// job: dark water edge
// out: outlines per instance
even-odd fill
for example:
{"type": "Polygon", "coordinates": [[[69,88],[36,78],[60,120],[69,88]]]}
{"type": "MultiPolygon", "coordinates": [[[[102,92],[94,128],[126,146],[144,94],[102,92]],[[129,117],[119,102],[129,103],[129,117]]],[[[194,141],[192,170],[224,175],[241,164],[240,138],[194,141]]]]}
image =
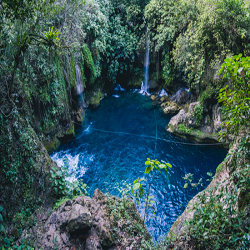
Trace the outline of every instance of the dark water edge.
{"type": "MultiPolygon", "coordinates": [[[[101,105],[96,111],[88,110],[84,125],[76,130],[75,140],[63,145],[54,153],[50,156],[60,165],[64,165],[63,158],[67,159],[69,170],[74,173],[71,179],[75,178],[80,179],[90,187],[89,192],[92,196],[95,189],[98,188],[104,192],[108,192],[114,195],[120,195],[115,186],[122,187],[123,182],[132,183],[136,178],[144,176],[145,165],[144,164],[147,158],[163,160],[172,164],[173,168],[169,170],[169,180],[165,174],[157,174],[154,179],[151,193],[154,197],[157,218],[151,219],[147,224],[148,230],[156,241],[162,236],[166,235],[170,228],[177,218],[184,210],[189,200],[201,190],[195,189],[183,189],[185,182],[182,177],[187,173],[192,173],[196,182],[203,177],[204,188],[209,183],[205,181],[208,179],[207,172],[215,173],[216,168],[223,160],[227,152],[225,149],[219,146],[209,146],[199,145],[194,142],[179,138],[165,131],[165,128],[172,116],[167,116],[156,106],[152,102],[149,97],[143,96],[137,93],[127,92],[123,92],[118,99],[112,96],[102,101],[101,105]],[[156,137],[161,139],[156,140],[156,137]]],[[[141,206],[139,210],[143,216],[143,207],[141,206]]]]}

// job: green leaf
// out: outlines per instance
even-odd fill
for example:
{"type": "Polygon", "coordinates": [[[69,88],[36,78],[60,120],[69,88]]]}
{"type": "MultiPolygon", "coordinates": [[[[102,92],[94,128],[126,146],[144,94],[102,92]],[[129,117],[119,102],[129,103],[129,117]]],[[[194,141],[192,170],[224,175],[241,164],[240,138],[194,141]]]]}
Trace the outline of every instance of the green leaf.
{"type": "Polygon", "coordinates": [[[188,183],[185,183],[184,188],[187,188],[188,187],[188,183]]]}
{"type": "Polygon", "coordinates": [[[3,210],[3,207],[1,205],[0,207],[0,212],[4,211],[3,210]]]}
{"type": "Polygon", "coordinates": [[[135,191],[139,189],[140,187],[140,183],[135,183],[133,186],[133,190],[135,190],[135,191]]]}
{"type": "Polygon", "coordinates": [[[165,164],[170,168],[172,168],[172,165],[168,163],[165,164]]]}
{"type": "Polygon", "coordinates": [[[162,169],[166,168],[166,165],[164,164],[159,164],[159,168],[162,169]]]}
{"type": "Polygon", "coordinates": [[[151,167],[148,167],[146,168],[144,173],[149,174],[151,170],[151,167]]]}
{"type": "Polygon", "coordinates": [[[1,214],[0,215],[0,221],[3,221],[3,218],[1,214]]]}

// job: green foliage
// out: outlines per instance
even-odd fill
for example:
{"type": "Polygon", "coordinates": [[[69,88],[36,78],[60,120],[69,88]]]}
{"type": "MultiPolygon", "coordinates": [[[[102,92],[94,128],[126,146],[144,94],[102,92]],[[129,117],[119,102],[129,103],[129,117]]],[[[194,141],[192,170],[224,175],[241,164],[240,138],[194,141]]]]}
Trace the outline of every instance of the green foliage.
{"type": "Polygon", "coordinates": [[[248,32],[250,25],[250,11],[249,6],[246,1],[240,0],[214,0],[210,1],[206,0],[173,0],[169,1],[165,0],[151,0],[145,9],[145,17],[148,23],[148,27],[152,43],[151,45],[156,51],[160,51],[161,65],[162,74],[165,84],[169,86],[171,81],[172,86],[178,84],[177,77],[183,76],[181,80],[189,85],[197,94],[201,94],[208,84],[212,83],[215,85],[220,84],[220,79],[217,74],[223,59],[230,55],[240,53],[249,54],[249,43],[250,37],[248,32]]]}
{"type": "Polygon", "coordinates": [[[82,57],[84,65],[89,68],[91,72],[90,83],[91,84],[93,84],[96,78],[97,78],[97,74],[95,66],[93,59],[92,54],[90,50],[86,44],[83,44],[82,47],[82,57]]]}
{"type": "Polygon", "coordinates": [[[52,168],[50,171],[51,176],[51,180],[53,184],[52,188],[55,190],[55,194],[59,197],[64,197],[71,198],[75,196],[84,195],[89,195],[87,191],[88,186],[80,181],[76,181],[72,182],[66,179],[70,177],[70,175],[67,168],[62,166],[58,169],[57,167],[52,168]]]}
{"type": "MultiPolygon", "coordinates": [[[[248,198],[250,180],[249,149],[250,149],[249,138],[245,138],[240,141],[237,149],[228,154],[224,161],[230,171],[230,179],[218,184],[214,187],[203,191],[199,194],[191,209],[195,211],[193,219],[187,222],[188,235],[192,238],[190,240],[195,242],[196,246],[200,249],[248,249],[250,245],[250,224],[248,220],[249,212],[249,204],[250,200],[248,198]]],[[[186,175],[186,181],[190,180],[190,176],[186,175]]],[[[221,168],[219,164],[218,168],[221,168]]]]}
{"type": "Polygon", "coordinates": [[[242,229],[242,222],[244,218],[244,213],[237,210],[236,205],[238,199],[237,190],[239,189],[232,187],[227,187],[220,190],[219,194],[214,194],[214,190],[210,190],[207,192],[202,192],[199,196],[199,201],[195,203],[193,209],[197,210],[196,211],[193,220],[189,221],[187,225],[189,230],[188,232],[192,239],[196,241],[197,246],[201,249],[240,249],[237,247],[248,247],[250,243],[249,240],[249,229],[245,233],[242,229]]]}
{"type": "Polygon", "coordinates": [[[146,168],[144,173],[148,175],[150,175],[151,179],[149,184],[147,188],[143,182],[147,179],[143,178],[139,178],[133,181],[133,187],[131,191],[131,192],[135,199],[138,205],[140,201],[144,201],[145,203],[144,208],[145,206],[144,217],[144,221],[145,221],[149,211],[149,209],[153,209],[153,218],[155,215],[155,209],[153,205],[156,202],[153,200],[153,196],[150,196],[150,192],[156,170],[161,174],[161,170],[166,170],[167,178],[169,178],[168,169],[166,168],[172,168],[172,165],[162,160],[161,162],[147,158],[147,161],[145,162],[146,168]]]}
{"type": "Polygon", "coordinates": [[[195,130],[193,128],[189,128],[189,129],[184,125],[186,124],[179,124],[178,127],[177,126],[179,132],[183,134],[189,134],[193,132],[195,130]]]}
{"type": "Polygon", "coordinates": [[[223,106],[223,118],[224,116],[223,127],[225,129],[220,132],[220,137],[223,138],[230,134],[238,134],[241,130],[249,128],[250,124],[250,76],[249,72],[250,66],[250,57],[242,57],[242,54],[240,54],[227,59],[222,65],[219,73],[224,72],[224,77],[230,82],[230,86],[228,85],[220,90],[218,100],[223,106]]]}
{"type": "Polygon", "coordinates": [[[189,173],[187,175],[186,173],[184,177],[182,177],[185,181],[185,183],[184,188],[188,188],[189,184],[190,185],[192,189],[198,187],[196,186],[201,186],[201,187],[203,186],[202,179],[202,178],[197,182],[199,183],[193,183],[193,174],[189,173]]]}
{"type": "Polygon", "coordinates": [[[130,244],[135,248],[135,249],[139,247],[142,249],[153,249],[154,244],[153,243],[150,236],[147,231],[141,218],[140,215],[136,209],[135,204],[129,199],[122,198],[121,200],[113,196],[106,195],[107,212],[110,217],[110,220],[113,224],[111,228],[111,232],[112,242],[120,243],[121,246],[124,241],[123,234],[119,233],[121,227],[123,232],[125,232],[127,236],[125,241],[127,244],[127,239],[135,241],[130,244]],[[137,243],[135,246],[136,241],[137,243]]]}
{"type": "Polygon", "coordinates": [[[201,122],[203,118],[203,106],[201,105],[196,105],[194,108],[194,113],[196,120],[196,124],[197,126],[201,126],[201,122]]]}
{"type": "Polygon", "coordinates": [[[49,27],[49,31],[47,33],[45,30],[45,36],[49,41],[53,41],[54,39],[59,40],[58,36],[60,33],[56,28],[53,32],[54,26],[50,27],[52,28],[49,27]]]}

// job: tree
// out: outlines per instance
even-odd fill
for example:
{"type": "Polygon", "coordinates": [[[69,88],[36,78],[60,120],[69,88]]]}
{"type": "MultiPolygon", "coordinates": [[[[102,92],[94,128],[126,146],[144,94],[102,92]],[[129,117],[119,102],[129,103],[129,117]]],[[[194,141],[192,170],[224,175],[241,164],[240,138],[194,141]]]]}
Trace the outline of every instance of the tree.
{"type": "Polygon", "coordinates": [[[224,138],[225,137],[230,134],[238,135],[240,131],[241,132],[246,131],[250,128],[250,57],[242,57],[242,54],[239,54],[225,60],[220,69],[219,74],[224,73],[224,78],[230,83],[220,90],[218,100],[223,106],[223,112],[224,116],[223,127],[225,129],[220,132],[220,136],[224,138]]]}

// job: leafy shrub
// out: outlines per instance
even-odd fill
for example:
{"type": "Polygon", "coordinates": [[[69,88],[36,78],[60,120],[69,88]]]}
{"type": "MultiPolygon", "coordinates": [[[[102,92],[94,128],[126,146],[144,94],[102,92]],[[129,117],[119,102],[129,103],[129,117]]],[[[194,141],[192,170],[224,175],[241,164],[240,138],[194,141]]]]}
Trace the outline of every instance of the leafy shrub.
{"type": "Polygon", "coordinates": [[[193,128],[189,128],[189,129],[184,125],[186,124],[179,124],[178,127],[177,126],[179,132],[183,134],[189,134],[193,132],[195,130],[193,128]]]}
{"type": "Polygon", "coordinates": [[[70,175],[66,167],[61,166],[60,168],[55,167],[50,171],[51,175],[51,180],[53,184],[52,188],[53,188],[55,192],[58,197],[64,197],[71,198],[77,195],[89,195],[87,191],[87,184],[83,184],[81,181],[77,181],[71,182],[66,179],[71,176],[70,175]]]}
{"type": "Polygon", "coordinates": [[[242,57],[242,53],[234,56],[230,58],[225,59],[225,61],[222,65],[219,73],[224,72],[224,78],[230,81],[230,85],[225,86],[225,87],[220,89],[218,100],[222,104],[224,108],[222,110],[224,119],[223,124],[224,130],[219,133],[221,138],[225,137],[229,134],[237,134],[243,129],[248,129],[250,125],[250,84],[249,86],[250,78],[249,70],[250,68],[250,57],[242,57]]]}
{"type": "Polygon", "coordinates": [[[203,118],[203,106],[201,105],[196,105],[194,108],[194,113],[196,120],[196,124],[197,126],[201,126],[201,122],[203,118]]]}

